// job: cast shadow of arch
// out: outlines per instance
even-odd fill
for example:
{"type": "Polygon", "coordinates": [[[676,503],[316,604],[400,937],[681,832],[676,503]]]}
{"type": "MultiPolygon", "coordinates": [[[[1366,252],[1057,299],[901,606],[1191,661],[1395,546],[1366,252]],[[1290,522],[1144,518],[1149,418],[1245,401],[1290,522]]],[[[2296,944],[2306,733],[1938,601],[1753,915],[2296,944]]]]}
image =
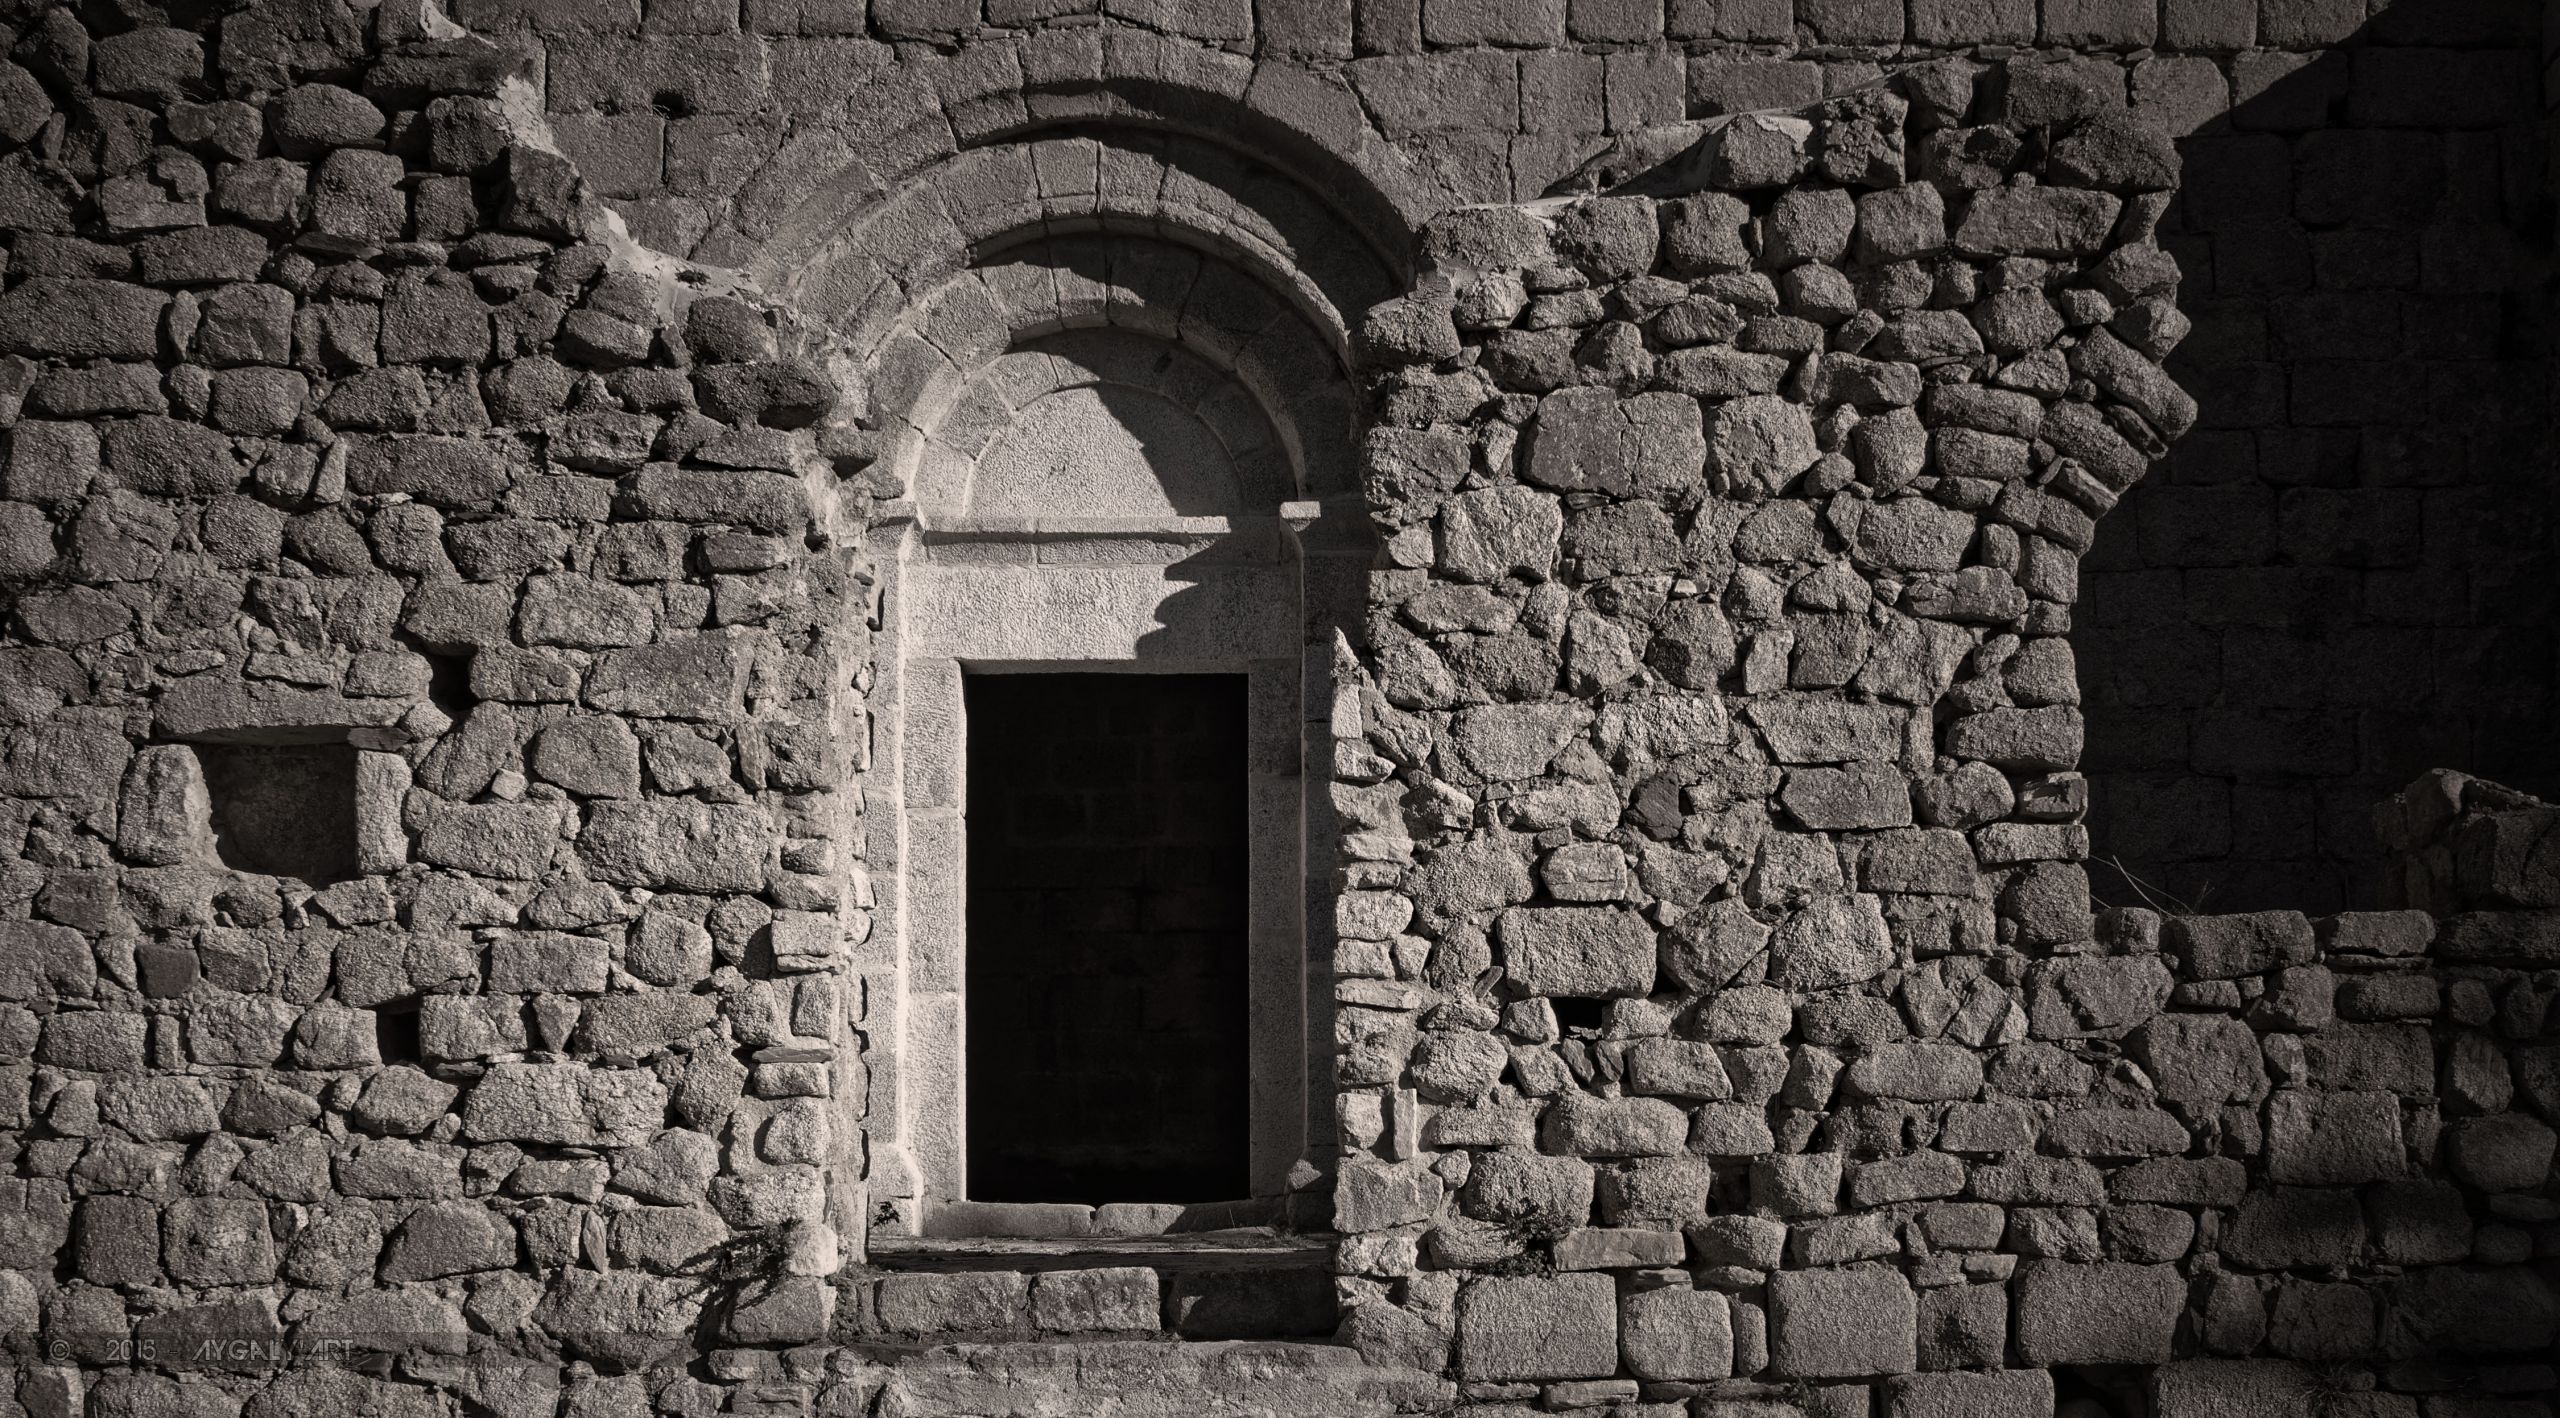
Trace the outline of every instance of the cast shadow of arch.
{"type": "Polygon", "coordinates": [[[1009,493],[1039,503],[1041,517],[1215,517],[1241,515],[1256,506],[1273,507],[1281,498],[1258,498],[1246,484],[1246,471],[1196,411],[1154,390],[1105,379],[1049,392],[1024,408],[977,462],[971,480],[971,509],[985,516],[1009,493]],[[1034,413],[1037,404],[1059,402],[1044,414],[1034,413]]]}
{"type": "Polygon", "coordinates": [[[1344,310],[1308,305],[1306,293],[1253,262],[1209,245],[1191,245],[1170,228],[1143,236],[1105,231],[1068,233],[1046,243],[1038,260],[1058,273],[1061,318],[1015,334],[1023,344],[1086,328],[1110,328],[1161,341],[1217,371],[1232,387],[1223,403],[1202,408],[1232,424],[1257,417],[1276,441],[1274,455],[1244,469],[1247,511],[1267,494],[1272,502],[1350,492],[1359,400],[1347,351],[1341,345],[1344,310]],[[1172,304],[1165,276],[1183,280],[1186,261],[1188,285],[1172,304]]]}
{"type": "Polygon", "coordinates": [[[2368,811],[2424,768],[2447,765],[2540,792],[2560,783],[2560,748],[2549,735],[2553,664],[2547,380],[2550,319],[2541,286],[2551,207],[2538,93],[2538,14],[2525,0],[2404,0],[2300,66],[2268,50],[2214,56],[2224,78],[2240,77],[2237,102],[2183,124],[2184,182],[2161,232],[2185,274],[2179,303],[2195,327],[2167,367],[2203,408],[2199,423],[2105,521],[2085,562],[2074,635],[2088,717],[2096,887],[2103,900],[2235,911],[2278,906],[2320,913],[2374,901],[2380,877],[2368,811]]]}

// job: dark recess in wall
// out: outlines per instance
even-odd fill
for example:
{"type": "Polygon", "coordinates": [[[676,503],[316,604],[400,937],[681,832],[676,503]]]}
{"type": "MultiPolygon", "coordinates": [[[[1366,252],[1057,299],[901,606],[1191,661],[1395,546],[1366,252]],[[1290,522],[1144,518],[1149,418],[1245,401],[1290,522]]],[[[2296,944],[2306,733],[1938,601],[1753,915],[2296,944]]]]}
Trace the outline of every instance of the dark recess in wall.
{"type": "Polygon", "coordinates": [[[238,870],[296,879],[318,887],[352,875],[355,869],[355,748],[343,743],[283,745],[196,744],[211,802],[216,849],[224,864],[238,870]]]}
{"type": "Polygon", "coordinates": [[[1248,1127],[1246,681],[1238,675],[1039,674],[968,677],[967,1033],[969,1194],[975,1201],[1216,1202],[1246,1195],[1248,1127]]]}

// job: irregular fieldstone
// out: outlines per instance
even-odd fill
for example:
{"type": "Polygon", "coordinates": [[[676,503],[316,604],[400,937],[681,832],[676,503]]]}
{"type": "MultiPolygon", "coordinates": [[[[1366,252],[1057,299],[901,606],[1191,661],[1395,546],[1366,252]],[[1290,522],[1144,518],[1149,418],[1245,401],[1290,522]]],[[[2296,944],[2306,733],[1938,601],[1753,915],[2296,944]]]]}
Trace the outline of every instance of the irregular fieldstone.
{"type": "Polygon", "coordinates": [[[534,879],[546,871],[559,841],[559,813],[548,805],[489,803],[448,806],[435,811],[417,837],[416,852],[426,862],[483,876],[520,880],[534,879]]]}
{"type": "Polygon", "coordinates": [[[597,802],[590,808],[577,845],[591,872],[601,880],[625,884],[696,892],[757,891],[765,884],[776,834],[769,820],[756,807],[680,801],[597,802]]]}
{"type": "Polygon", "coordinates": [[[1970,255],[2067,257],[2093,254],[2101,250],[2116,221],[2121,202],[2107,193],[2042,186],[2026,188],[2000,188],[1974,194],[1951,235],[1956,249],[1970,255]]]}
{"type": "Polygon", "coordinates": [[[1578,1157],[1669,1156],[1683,1152],[1688,1134],[1688,1117],[1674,1104],[1655,1098],[1594,1099],[1575,1092],[1559,1099],[1544,1115],[1540,1145],[1549,1152],[1578,1157]]]}
{"type": "Polygon", "coordinates": [[[2157,1016],[2126,1037],[2128,1053],[2149,1072],[2162,1099],[2197,1106],[2216,1106],[2229,1102],[2254,1102],[2266,1093],[2267,1077],[2256,1033],[2237,1020],[2224,1016],[2172,1013],[2157,1016]]]}
{"type": "Polygon", "coordinates": [[[2278,1187],[2246,1196],[2223,1243],[2224,1254],[2244,1265],[2272,1269],[2296,1266],[2346,1265],[2352,1262],[2365,1245],[2365,1224],[2354,1193],[2343,1189],[2278,1187]]]}
{"type": "Polygon", "coordinates": [[[2452,1169],[2464,1182],[2485,1192],[2507,1192],[2540,1188],[2549,1178],[2557,1136],[2549,1126],[2525,1114],[2501,1113],[2483,1117],[2459,1120],[2450,1127],[2449,1152],[2452,1169]]]}
{"type": "MultiPolygon", "coordinates": [[[[1921,1293],[1919,1320],[1919,1351],[1922,1368],[1931,1370],[1964,1367],[1998,1367],[2006,1358],[2010,1300],[2005,1286],[1993,1284],[1969,1284],[1936,1288],[1921,1293]]],[[[1992,1234],[1964,1236],[1962,1240],[1987,1240],[1995,1245],[2006,1218],[1998,1208],[1989,1208],[1988,1225],[1980,1229],[1992,1234]]],[[[1955,1208],[1940,1208],[1933,1215],[1946,1218],[1955,1208]]],[[[1989,1396],[1965,1395],[1990,1402],[1989,1396]]]]}
{"type": "Polygon", "coordinates": [[[2108,1363],[2158,1364],[2170,1359],[2177,1325],[2186,1303],[2187,1282],[2175,1267],[2113,1263],[2078,1264],[2046,1260],[2023,1266],[2015,1283],[2016,1307],[2015,1342],[2019,1356],[2031,1364],[2108,1363]]]}
{"type": "Polygon", "coordinates": [[[1504,970],[1519,987],[1535,995],[1598,997],[1643,995],[1651,990],[1655,974],[1657,949],[1654,930],[1634,913],[1610,907],[1520,908],[1504,911],[1497,930],[1504,970]]]}
{"type": "Polygon", "coordinates": [[[1561,492],[1595,491],[1623,497],[1669,498],[1690,485],[1709,450],[1695,400],[1663,392],[1622,399],[1600,388],[1565,389],[1544,398],[1529,433],[1522,476],[1531,483],[1561,492]]]}
{"type": "Polygon", "coordinates": [[[2080,957],[2036,962],[2027,973],[2027,1003],[2030,1033],[2045,1040],[2118,1035],[2152,1017],[2168,1000],[2174,982],[2167,968],[2154,956],[2080,957]]]}
{"type": "Polygon", "coordinates": [[[113,281],[32,276],[0,296],[0,348],[27,355],[84,358],[151,360],[157,353],[162,314],[170,299],[164,291],[113,281]]]}
{"type": "Polygon", "coordinates": [[[526,762],[534,776],[587,798],[635,798],[641,794],[641,750],[638,738],[621,718],[599,715],[584,715],[553,722],[532,738],[526,762]]]}
{"type": "Polygon", "coordinates": [[[2389,1095],[2376,1093],[2314,1093],[2286,1089],[2271,1096],[2266,1105],[2266,1151],[2269,1177],[2282,1184],[2346,1185],[2397,1178],[2406,1170],[2398,1101],[2389,1095]]]}
{"type": "Polygon", "coordinates": [[[274,1280],[277,1265],[265,1203],[245,1200],[191,1197],[172,1202],[162,1214],[163,1260],[170,1278],[185,1285],[263,1284],[274,1280]]]}
{"type": "Polygon", "coordinates": [[[414,1067],[396,1066],[383,1070],[368,1081],[348,1115],[351,1121],[367,1130],[398,1135],[415,1135],[425,1131],[448,1113],[459,1091],[455,1085],[439,1080],[414,1067]]]}
{"type": "Polygon", "coordinates": [[[1716,1292],[1671,1287],[1629,1295],[1620,1302],[1619,1339],[1628,1370],[1643,1379],[1687,1382],[1710,1381],[1730,1376],[1733,1365],[1733,1343],[1726,1297],[1716,1292]]]}
{"type": "Polygon", "coordinates": [[[2163,947],[2178,957],[2187,977],[2202,980],[2230,979],[2262,973],[2282,965],[2309,963],[2317,947],[2309,921],[2297,912],[2275,911],[2237,915],[2173,917],[2163,929],[2163,947]]]}
{"type": "Polygon", "coordinates": [[[483,1204],[457,1201],[424,1206],[411,1213],[391,1235],[380,1273],[387,1282],[432,1279],[476,1271],[506,1269],[517,1262],[517,1237],[513,1227],[483,1204]]]}
{"type": "Polygon", "coordinates": [[[1457,1293],[1455,1366],[1459,1375],[1474,1381],[1547,1380],[1608,1377],[1617,1373],[1620,1361],[1615,1285],[1609,1276],[1585,1273],[1550,1277],[1482,1278],[1469,1281],[1457,1293]]]}
{"type": "Polygon", "coordinates": [[[1817,896],[1779,923],[1769,941],[1770,976],[1777,984],[1801,990],[1832,988],[1871,979],[1892,965],[1894,946],[1877,898],[1864,893],[1817,896]]]}
{"type": "Polygon", "coordinates": [[[523,1141],[584,1146],[635,1146],[653,1136],[662,1124],[668,1091],[654,1074],[635,1070],[593,1069],[577,1064],[499,1063],[465,1094],[461,1117],[464,1135],[482,1141],[523,1141]]]}
{"type": "Polygon", "coordinates": [[[1585,1224],[1589,1218],[1595,1190],[1592,1166],[1576,1159],[1501,1149],[1480,1154],[1460,1195],[1460,1205],[1468,1216],[1506,1224],[1533,1225],[1558,1232],[1585,1224]]]}
{"type": "Polygon", "coordinates": [[[1906,1043],[1881,1046],[1856,1059],[1841,1078],[1851,1097],[1898,1099],[1929,1102],[1965,1100],[1974,1096],[1983,1086],[1983,1066],[1979,1055],[1969,1048],[1945,1043],[1906,1043]]]}
{"type": "Polygon", "coordinates": [[[1898,1271],[1884,1266],[1858,1266],[1835,1270],[1784,1271],[1769,1278],[1770,1373],[1797,1379],[1856,1378],[1908,1373],[1917,1366],[1917,1308],[1914,1293],[1898,1271]]]}
{"type": "Polygon", "coordinates": [[[1803,406],[1773,394],[1753,394],[1720,403],[1708,417],[1705,428],[1706,462],[1710,486],[1721,495],[1746,501],[1776,496],[1820,456],[1811,420],[1803,406]]]}

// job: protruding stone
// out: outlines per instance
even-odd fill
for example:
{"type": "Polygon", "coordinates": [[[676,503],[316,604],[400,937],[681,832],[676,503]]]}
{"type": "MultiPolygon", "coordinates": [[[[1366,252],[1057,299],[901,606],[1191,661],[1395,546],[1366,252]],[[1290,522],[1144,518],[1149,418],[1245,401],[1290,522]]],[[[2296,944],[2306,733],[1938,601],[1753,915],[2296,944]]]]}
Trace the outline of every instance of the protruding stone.
{"type": "Polygon", "coordinates": [[[1670,1287],[1628,1295],[1620,1304],[1620,1341],[1628,1370],[1643,1379],[1688,1382],[1709,1381],[1728,1377],[1732,1372],[1733,1344],[1726,1296],[1716,1292],[1670,1287]]]}
{"type": "Polygon", "coordinates": [[[1818,990],[1860,982],[1882,973],[1894,960],[1894,946],[1876,897],[1864,894],[1834,894],[1815,897],[1780,923],[1770,940],[1770,972],[1775,983],[1801,990],[1818,990]]]}
{"type": "Polygon", "coordinates": [[[1772,394],[1754,394],[1718,404],[1705,429],[1708,476],[1718,494],[1742,500],[1757,500],[1775,496],[1815,462],[1819,453],[1810,416],[1803,406],[1772,394]]]}

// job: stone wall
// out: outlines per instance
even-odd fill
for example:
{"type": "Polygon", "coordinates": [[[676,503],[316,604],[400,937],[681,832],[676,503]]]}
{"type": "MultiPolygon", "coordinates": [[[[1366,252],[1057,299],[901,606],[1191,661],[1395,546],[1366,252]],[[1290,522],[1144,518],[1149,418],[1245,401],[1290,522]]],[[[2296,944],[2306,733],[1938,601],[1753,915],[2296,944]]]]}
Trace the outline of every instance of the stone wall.
{"type": "MultiPolygon", "coordinates": [[[[2462,777],[2429,778],[2383,813],[2397,911],[2190,915],[2092,905],[2076,635],[2080,560],[2168,442],[2204,420],[2161,363],[2189,329],[2194,261],[2164,116],[2268,52],[2194,21],[2123,10],[1958,8],[1543,5],[1191,6],[1016,34],[973,5],[466,6],[494,44],[412,1],[162,14],[24,6],[2,69],[0,826],[12,848],[0,937],[0,1312],[15,1402],[31,1414],[839,1413],[1621,1411],[1645,1417],[2050,1412],[2059,1397],[2146,1392],[2163,1418],[2309,1410],[2479,1418],[2548,1411],[2552,1330],[2550,807],[2462,777]],[[879,1164],[863,1128],[894,1058],[869,939],[873,576],[859,549],[897,483],[871,460],[930,380],[1077,319],[1126,321],[1231,361],[1306,467],[1351,462],[1323,311],[1351,315],[1373,403],[1357,463],[1383,549],[1325,726],[1344,852],[1321,928],[1340,1024],[1336,1225],[1257,1279],[1111,1258],[921,1274],[864,1265],[879,1164]],[[1178,200],[1225,245],[1282,270],[1283,295],[1110,264],[1136,205],[1178,200]],[[2041,40],[2111,57],[1931,62],[1884,82],[1877,60],[1975,40],[2041,40]],[[1161,133],[1237,133],[1331,206],[1161,133]],[[1062,240],[996,274],[957,255],[1027,219],[1062,240]],[[1021,164],[907,183],[924,164],[1004,147],[1021,164]],[[1160,134],[1141,184],[1101,121],[1160,134]],[[1669,119],[1742,105],[1789,108],[1699,129],[1669,119]]],[[[2361,24],[2272,8],[2265,40],[2317,49],[2361,24]]],[[[2513,48],[2508,28],[2462,19],[2481,55],[2513,48]]],[[[1320,1201],[1333,1147],[1289,1170],[1320,1201]]]]}
{"type": "Polygon", "coordinates": [[[2447,765],[2547,792],[2560,786],[2544,732],[2552,702],[2545,302],[2540,293],[2550,207],[2537,99],[2542,18],[2532,0],[1217,0],[743,0],[562,4],[458,0],[457,18],[532,55],[562,142],[649,245],[735,266],[770,248],[778,224],[856,163],[889,180],[905,159],[997,127],[1070,115],[1238,135],[1245,150],[1280,164],[1347,157],[1413,221],[1455,205],[1539,198],[1616,135],[1685,118],[1804,105],[1933,56],[2026,49],[2083,62],[2088,77],[2178,137],[2189,179],[2162,238],[2189,273],[2180,308],[2199,329],[2171,369],[2203,402],[2202,430],[2111,520],[2091,556],[2088,607],[2071,636],[2085,663],[2098,888],[2111,904],[2176,901],[2198,910],[2372,905],[2379,853],[2365,810],[2425,767],[2447,765]]]}
{"type": "Polygon", "coordinates": [[[0,1329],[29,1341],[13,1391],[35,1413],[76,1412],[89,1368],[91,1412],[551,1411],[566,1355],[624,1365],[725,1337],[774,1343],[826,1332],[839,1259],[847,1143],[864,1089],[842,943],[861,931],[854,804],[839,792],[859,758],[862,572],[836,535],[862,526],[866,492],[825,449],[837,387],[825,335],[630,242],[542,131],[519,62],[416,5],[263,7],[175,26],[36,6],[14,15],[0,187],[10,251],[0,322],[8,430],[0,534],[10,616],[0,666],[8,920],[0,925],[0,1329]],[[328,1364],[274,1377],[277,1346],[404,1364],[410,1388],[328,1364]],[[320,795],[299,826],[339,835],[306,851],[272,850],[297,821],[277,788],[320,795]],[[549,1360],[532,1370],[463,1357],[469,1342],[549,1360]],[[180,1387],[162,1374],[233,1367],[249,1377],[180,1387]]]}
{"type": "Polygon", "coordinates": [[[2396,848],[2437,847],[2469,894],[2411,892],[2448,916],[2092,910],[2072,620],[2094,527],[2197,410],[2158,365],[2188,330],[2155,225],[2178,167],[2164,134],[2124,115],[2082,65],[1930,65],[1796,116],[1742,115],[1686,149],[1624,141],[1590,170],[1611,195],[1455,211],[1426,226],[1416,294],[1374,311],[1362,335],[1384,364],[1367,464],[1386,556],[1337,770],[1348,857],[1337,925],[1345,1155],[1336,1200],[1348,1338],[1373,1356],[1451,1372],[1481,1415],[1624,1403],[1643,1413],[2050,1414],[2064,1398],[2149,1402],[2159,1414],[2502,1412],[2446,1392],[2546,1394],[2559,1310],[2538,1264],[2552,1240],[2543,958],[2539,804],[2474,790],[2474,820],[2402,804],[2384,815],[2396,848]]]}
{"type": "MultiPolygon", "coordinates": [[[[2186,177],[2164,241],[2188,274],[2180,305],[2197,327],[2169,367],[2203,406],[2199,422],[2092,548],[2079,645],[2089,703],[2094,840],[2156,895],[2201,910],[2377,905],[2381,846],[2366,825],[2369,805],[2428,766],[2450,765],[2551,792],[2547,364],[2547,142],[2536,126],[2532,6],[2380,6],[2364,26],[2306,20],[2309,7],[2268,7],[2260,38],[2341,40],[2325,54],[2240,53],[2231,62],[2233,105],[2181,143],[2186,177]]],[[[2155,87],[2203,82],[2197,114],[2213,116],[2213,83],[2192,59],[2156,65],[2155,87]]],[[[2137,905],[2140,891],[2110,868],[2100,871],[2107,900],[2137,905]]]]}

